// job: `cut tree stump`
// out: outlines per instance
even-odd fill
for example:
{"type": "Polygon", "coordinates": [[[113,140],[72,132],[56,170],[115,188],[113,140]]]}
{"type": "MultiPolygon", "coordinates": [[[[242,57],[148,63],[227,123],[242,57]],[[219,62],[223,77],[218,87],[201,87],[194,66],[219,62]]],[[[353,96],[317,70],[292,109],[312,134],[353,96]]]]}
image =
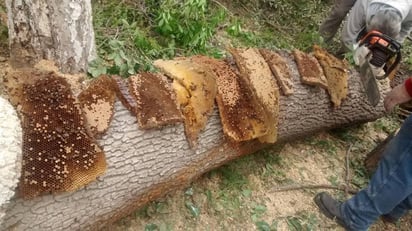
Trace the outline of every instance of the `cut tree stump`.
{"type": "Polygon", "coordinates": [[[374,173],[381,158],[382,158],[384,151],[389,143],[392,139],[394,137],[395,133],[392,133],[384,140],[377,145],[372,151],[368,153],[364,161],[364,165],[366,169],[370,175],[374,173]]]}
{"type": "MultiPolygon", "coordinates": [[[[75,192],[43,196],[28,200],[16,198],[9,204],[3,222],[0,226],[0,230],[94,230],[99,229],[127,215],[151,201],[158,199],[175,190],[183,188],[203,174],[241,156],[253,153],[268,146],[257,141],[250,141],[234,144],[224,137],[218,111],[216,107],[208,121],[206,127],[200,134],[197,149],[191,149],[185,136],[183,125],[169,126],[160,129],[144,130],[138,129],[136,118],[117,100],[115,104],[114,118],[107,133],[98,141],[106,154],[107,171],[94,182],[75,192]]],[[[383,96],[375,108],[368,103],[360,79],[359,73],[355,71],[350,72],[348,95],[339,107],[334,109],[326,91],[320,88],[301,84],[297,68],[292,56],[287,55],[286,59],[291,68],[295,94],[280,97],[279,105],[278,141],[274,145],[283,142],[294,141],[298,138],[306,137],[320,131],[372,121],[384,116],[385,112],[382,100],[390,88],[387,82],[379,86],[383,96]]]]}

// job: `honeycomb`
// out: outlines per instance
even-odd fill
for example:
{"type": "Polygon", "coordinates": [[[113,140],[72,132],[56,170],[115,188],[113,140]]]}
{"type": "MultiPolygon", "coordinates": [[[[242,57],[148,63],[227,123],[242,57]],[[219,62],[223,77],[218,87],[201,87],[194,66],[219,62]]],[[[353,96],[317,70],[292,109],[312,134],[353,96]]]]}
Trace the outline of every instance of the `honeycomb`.
{"type": "Polygon", "coordinates": [[[214,76],[203,67],[188,59],[180,59],[176,60],[158,60],[154,61],[154,65],[173,80],[173,86],[176,92],[177,98],[184,117],[185,130],[186,136],[191,147],[193,148],[197,146],[197,138],[200,132],[205,128],[207,120],[213,110],[217,89],[216,82],[214,76]]]}
{"type": "Polygon", "coordinates": [[[343,99],[347,97],[348,91],[348,64],[329,53],[324,49],[316,45],[314,47],[314,54],[317,59],[322,67],[326,77],[327,81],[328,89],[327,87],[328,92],[335,107],[339,107],[343,99]]]}
{"type": "Polygon", "coordinates": [[[293,94],[293,87],[292,76],[289,65],[287,63],[284,58],[277,53],[273,51],[266,49],[259,49],[260,54],[264,57],[265,61],[267,62],[273,74],[276,78],[278,83],[279,84],[284,95],[289,95],[293,94]]]}
{"type": "Polygon", "coordinates": [[[223,60],[219,60],[205,56],[195,56],[190,58],[200,65],[208,67],[215,76],[218,89],[216,99],[218,106],[224,134],[231,139],[238,142],[250,140],[265,135],[267,131],[268,118],[262,106],[244,80],[239,75],[236,69],[232,68],[228,63],[223,60]]]}
{"type": "Polygon", "coordinates": [[[166,77],[158,73],[149,73],[142,73],[129,77],[129,92],[135,97],[137,105],[137,117],[140,128],[145,129],[156,128],[161,126],[183,122],[183,117],[177,103],[175,94],[166,77]]]}
{"type": "Polygon", "coordinates": [[[317,86],[322,87],[320,88],[328,89],[328,82],[318,61],[313,55],[306,53],[303,52],[299,50],[295,49],[294,51],[293,49],[293,54],[295,61],[297,65],[300,76],[302,82],[308,85],[317,86]]]}
{"type": "MultiPolygon", "coordinates": [[[[19,186],[19,195],[25,199],[44,194],[76,190],[94,180],[106,170],[106,164],[103,151],[87,133],[84,127],[82,114],[66,80],[53,73],[42,74],[40,79],[32,83],[22,83],[21,90],[21,95],[17,97],[21,107],[23,135],[23,155],[22,174],[19,186]]],[[[27,72],[25,77],[40,74],[27,72]]]]}
{"type": "Polygon", "coordinates": [[[280,98],[279,88],[269,66],[264,59],[258,50],[254,48],[233,48],[229,50],[233,57],[240,71],[241,75],[251,87],[254,93],[264,108],[269,119],[267,125],[268,130],[266,134],[258,138],[260,142],[271,143],[277,142],[277,130],[279,114],[279,96],[280,98]]]}
{"type": "Polygon", "coordinates": [[[135,116],[137,116],[137,103],[133,95],[129,93],[129,88],[128,84],[122,77],[115,75],[111,76],[111,77],[113,81],[114,88],[117,96],[124,106],[135,116]]]}
{"type": "Polygon", "coordinates": [[[116,96],[113,85],[113,81],[109,76],[103,75],[93,80],[85,90],[81,91],[78,97],[80,104],[85,120],[85,127],[88,133],[92,137],[97,137],[105,133],[107,129],[108,129],[114,113],[113,109],[116,96]]]}

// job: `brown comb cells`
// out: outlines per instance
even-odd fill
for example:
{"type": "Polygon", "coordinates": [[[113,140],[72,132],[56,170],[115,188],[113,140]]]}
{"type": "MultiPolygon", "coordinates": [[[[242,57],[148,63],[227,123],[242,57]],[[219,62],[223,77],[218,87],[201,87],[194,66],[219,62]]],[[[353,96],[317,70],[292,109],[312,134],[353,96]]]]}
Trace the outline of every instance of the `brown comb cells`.
{"type": "Polygon", "coordinates": [[[83,127],[83,121],[81,112],[70,90],[68,83],[63,79],[53,74],[47,74],[45,77],[32,84],[23,84],[22,91],[23,99],[20,101],[22,106],[23,148],[23,165],[22,178],[19,189],[21,195],[25,198],[31,198],[42,194],[74,190],[88,183],[93,180],[105,170],[106,165],[103,153],[100,149],[88,135],[83,127]]]}

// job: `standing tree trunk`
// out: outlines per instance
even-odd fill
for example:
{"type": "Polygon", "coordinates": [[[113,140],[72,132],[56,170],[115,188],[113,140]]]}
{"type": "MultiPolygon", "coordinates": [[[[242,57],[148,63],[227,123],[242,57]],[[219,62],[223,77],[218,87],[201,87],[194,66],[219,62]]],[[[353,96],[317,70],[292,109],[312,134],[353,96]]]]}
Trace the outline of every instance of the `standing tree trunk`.
{"type": "Polygon", "coordinates": [[[61,0],[57,1],[51,0],[6,0],[6,4],[8,12],[8,20],[10,51],[10,63],[15,67],[20,67],[31,66],[43,59],[54,60],[63,73],[76,73],[87,71],[88,62],[95,57],[95,44],[93,27],[92,22],[91,0],[61,0]]]}

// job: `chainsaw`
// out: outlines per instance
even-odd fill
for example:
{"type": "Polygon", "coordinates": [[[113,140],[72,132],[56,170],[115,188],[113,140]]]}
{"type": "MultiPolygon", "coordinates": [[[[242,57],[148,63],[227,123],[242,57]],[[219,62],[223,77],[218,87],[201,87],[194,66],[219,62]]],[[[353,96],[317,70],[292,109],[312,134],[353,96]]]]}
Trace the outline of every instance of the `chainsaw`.
{"type": "Polygon", "coordinates": [[[367,96],[368,101],[374,106],[378,105],[380,98],[380,94],[377,81],[393,75],[397,67],[401,60],[401,44],[390,37],[378,31],[374,30],[361,37],[358,43],[358,47],[354,53],[360,53],[360,56],[364,57],[362,61],[357,61],[360,63],[357,63],[360,67],[361,80],[367,96]]]}

